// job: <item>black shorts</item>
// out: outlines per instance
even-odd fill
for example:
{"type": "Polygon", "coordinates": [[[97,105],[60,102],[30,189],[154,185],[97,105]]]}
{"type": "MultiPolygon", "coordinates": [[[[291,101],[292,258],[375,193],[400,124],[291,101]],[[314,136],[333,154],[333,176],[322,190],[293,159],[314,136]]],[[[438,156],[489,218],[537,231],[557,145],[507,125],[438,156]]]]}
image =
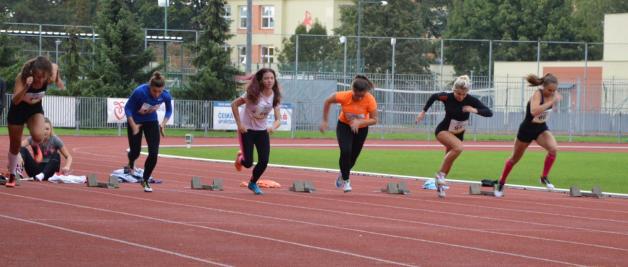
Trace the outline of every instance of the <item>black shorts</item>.
{"type": "Polygon", "coordinates": [[[32,115],[39,113],[44,114],[42,103],[40,100],[38,103],[32,105],[22,101],[19,105],[15,105],[12,103],[10,104],[9,109],[7,116],[7,123],[11,125],[24,125],[32,115]]]}
{"type": "Polygon", "coordinates": [[[538,138],[538,136],[549,129],[545,123],[538,124],[534,123],[529,123],[523,122],[522,124],[521,122],[517,135],[517,139],[522,142],[526,143],[530,143],[538,138]]]}
{"type": "MultiPolygon", "coordinates": [[[[435,136],[436,136],[442,131],[448,131],[448,129],[449,125],[445,126],[445,124],[441,122],[441,123],[438,124],[435,130],[435,136]]],[[[462,132],[457,134],[453,134],[461,141],[464,141],[464,135],[465,131],[462,132]]]]}

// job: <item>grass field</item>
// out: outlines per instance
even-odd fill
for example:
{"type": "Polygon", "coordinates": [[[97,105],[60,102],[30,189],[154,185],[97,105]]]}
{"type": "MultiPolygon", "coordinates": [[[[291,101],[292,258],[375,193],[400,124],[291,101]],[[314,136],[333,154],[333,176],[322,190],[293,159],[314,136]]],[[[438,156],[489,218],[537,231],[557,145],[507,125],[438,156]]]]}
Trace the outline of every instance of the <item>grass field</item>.
{"type": "MultiPolygon", "coordinates": [[[[371,129],[368,137],[373,139],[396,140],[415,140],[419,141],[430,140],[434,140],[433,131],[410,133],[398,133],[380,132],[379,129],[371,129]]],[[[124,137],[126,134],[126,128],[122,128],[120,132],[116,129],[81,129],[79,132],[72,128],[60,128],[56,127],[55,133],[61,136],[65,135],[80,136],[116,136],[120,133],[124,137]]],[[[189,133],[197,137],[235,137],[234,131],[208,131],[207,133],[199,130],[195,131],[187,129],[166,129],[166,135],[170,137],[182,137],[189,133]]],[[[322,134],[318,131],[297,131],[295,132],[275,132],[272,137],[277,138],[335,139],[335,131],[327,131],[322,134]]],[[[628,143],[628,136],[624,136],[620,138],[616,136],[572,136],[571,141],[576,142],[611,143],[618,143],[619,140],[623,143],[628,143]]],[[[480,134],[467,133],[464,138],[470,141],[474,140],[481,141],[510,141],[514,140],[514,134],[508,135],[480,134]]],[[[568,136],[556,135],[557,142],[566,142],[570,141],[568,136]]],[[[7,127],[0,127],[0,135],[7,135],[7,127]]],[[[29,131],[25,129],[25,135],[29,131]]]]}
{"type": "MultiPolygon", "coordinates": [[[[589,189],[594,185],[600,185],[605,192],[628,193],[628,153],[609,153],[559,152],[556,162],[550,174],[550,178],[554,185],[560,188],[567,188],[572,185],[578,185],[584,189],[589,189]]],[[[439,167],[443,156],[443,151],[379,150],[364,149],[353,170],[360,171],[419,176],[432,177],[439,167]]],[[[454,179],[478,181],[485,178],[498,179],[501,173],[505,159],[509,156],[511,152],[501,151],[464,151],[455,163],[448,177],[454,179]]],[[[272,148],[270,163],[280,164],[338,169],[338,149],[310,149],[272,148]]],[[[528,151],[520,162],[515,166],[508,179],[508,183],[526,185],[540,186],[539,177],[542,170],[545,152],[528,151]]],[[[233,160],[236,152],[236,148],[160,148],[160,154],[164,154],[216,159],[233,160]]]]}

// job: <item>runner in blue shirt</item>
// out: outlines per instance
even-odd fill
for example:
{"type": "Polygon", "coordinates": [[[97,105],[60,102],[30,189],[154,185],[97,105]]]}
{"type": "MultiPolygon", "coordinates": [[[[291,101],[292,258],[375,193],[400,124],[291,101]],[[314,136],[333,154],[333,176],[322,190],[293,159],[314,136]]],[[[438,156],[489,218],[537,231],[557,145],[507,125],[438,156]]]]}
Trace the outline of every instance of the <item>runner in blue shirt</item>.
{"type": "Polygon", "coordinates": [[[166,125],[172,114],[171,95],[165,88],[165,79],[159,72],[155,72],[148,83],[138,86],[133,92],[127,101],[125,107],[125,112],[128,122],[127,132],[130,150],[128,154],[128,170],[133,176],[135,159],[136,161],[139,156],[141,148],[142,133],[144,133],[148,147],[148,156],[145,162],[142,183],[145,192],[153,192],[148,181],[156,165],[160,140],[160,135],[165,137],[164,130],[166,125]],[[158,121],[157,111],[162,103],[165,103],[166,112],[163,120],[160,125],[158,121]]]}

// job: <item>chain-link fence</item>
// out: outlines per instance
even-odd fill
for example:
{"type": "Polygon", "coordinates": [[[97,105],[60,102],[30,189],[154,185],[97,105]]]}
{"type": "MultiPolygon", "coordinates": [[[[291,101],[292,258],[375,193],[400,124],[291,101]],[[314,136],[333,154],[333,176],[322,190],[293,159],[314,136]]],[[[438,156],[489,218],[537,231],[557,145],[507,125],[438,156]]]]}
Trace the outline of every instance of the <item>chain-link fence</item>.
{"type": "MultiPolygon", "coordinates": [[[[526,103],[535,89],[528,87],[524,79],[527,74],[541,75],[551,72],[559,78],[559,93],[563,96],[550,121],[550,127],[556,132],[572,135],[621,135],[626,131],[628,107],[628,44],[536,41],[477,40],[375,37],[361,36],[359,54],[357,36],[313,35],[293,35],[267,34],[253,37],[255,45],[253,68],[270,67],[278,70],[282,80],[294,81],[291,86],[298,86],[301,81],[322,80],[336,83],[336,90],[348,90],[353,76],[357,73],[365,74],[377,85],[373,93],[378,102],[380,111],[380,124],[374,127],[381,132],[431,132],[443,114],[442,105],[434,105],[430,115],[422,125],[414,125],[414,118],[432,93],[451,90],[451,84],[457,75],[466,74],[470,76],[473,84],[472,93],[495,111],[495,116],[489,119],[472,117],[471,131],[482,133],[513,133],[522,118],[526,103]]],[[[94,53],[92,44],[99,40],[93,28],[62,25],[14,24],[5,24],[3,32],[17,38],[21,53],[26,56],[45,55],[56,59],[64,55],[67,33],[71,30],[79,33],[82,53],[87,57],[94,53]]],[[[166,38],[162,29],[145,29],[145,48],[153,49],[155,57],[152,64],[159,65],[167,61],[167,75],[170,87],[176,88],[188,82],[187,77],[197,71],[191,63],[195,55],[188,47],[198,41],[199,32],[182,30],[169,30],[166,38]]],[[[177,111],[182,123],[175,127],[202,129],[211,129],[211,102],[177,100],[185,110],[177,111]]],[[[101,122],[103,99],[77,98],[75,126],[79,128],[118,127],[101,122]]],[[[317,123],[310,121],[310,115],[320,111],[322,105],[298,95],[292,97],[295,130],[317,130],[317,123]]],[[[231,42],[233,64],[243,69],[246,50],[242,50],[243,37],[238,33],[231,42]]]]}

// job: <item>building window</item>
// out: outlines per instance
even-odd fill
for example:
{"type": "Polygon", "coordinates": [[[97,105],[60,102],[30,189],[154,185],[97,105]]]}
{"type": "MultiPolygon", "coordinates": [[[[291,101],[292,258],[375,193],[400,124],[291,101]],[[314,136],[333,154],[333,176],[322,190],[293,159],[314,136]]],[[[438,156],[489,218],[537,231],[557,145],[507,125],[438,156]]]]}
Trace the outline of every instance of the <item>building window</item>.
{"type": "Polygon", "coordinates": [[[261,59],[262,63],[267,64],[272,64],[274,61],[274,54],[275,50],[274,47],[268,46],[262,46],[261,51],[261,59]]]}
{"type": "Polygon", "coordinates": [[[245,6],[240,6],[239,9],[239,13],[240,19],[239,24],[239,28],[247,28],[247,7],[245,6]]]}
{"type": "Polygon", "coordinates": [[[227,21],[231,21],[231,6],[229,5],[224,5],[224,10],[225,12],[224,17],[227,21]]]}
{"type": "Polygon", "coordinates": [[[241,64],[246,64],[246,46],[238,46],[238,50],[237,48],[238,54],[238,63],[241,64]]]}
{"type": "Polygon", "coordinates": [[[262,6],[262,22],[261,24],[263,29],[269,29],[274,28],[274,19],[275,11],[274,6],[262,6]]]}

